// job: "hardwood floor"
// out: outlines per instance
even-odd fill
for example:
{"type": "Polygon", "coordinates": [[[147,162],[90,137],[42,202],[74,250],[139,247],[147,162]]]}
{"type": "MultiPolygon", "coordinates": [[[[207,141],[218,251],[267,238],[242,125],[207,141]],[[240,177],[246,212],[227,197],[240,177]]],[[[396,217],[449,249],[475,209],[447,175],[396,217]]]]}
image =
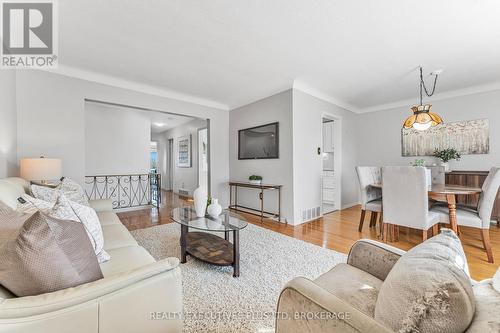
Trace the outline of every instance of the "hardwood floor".
{"type": "MultiPolygon", "coordinates": [[[[361,212],[359,205],[351,208],[328,214],[320,219],[294,227],[268,220],[261,223],[259,217],[242,213],[250,223],[308,242],[347,254],[351,246],[355,241],[361,238],[368,238],[381,241],[378,237],[378,221],[376,228],[370,228],[368,222],[370,217],[366,214],[364,226],[362,232],[358,232],[359,219],[361,212]]],[[[486,253],[483,247],[480,231],[473,228],[461,227],[461,238],[469,264],[472,278],[479,280],[491,277],[499,267],[500,261],[500,228],[492,224],[490,232],[493,254],[496,262],[492,264],[488,263],[486,253]]],[[[117,213],[121,220],[129,230],[140,229],[162,224],[172,223],[170,219],[170,210],[174,207],[189,205],[190,201],[183,199],[169,191],[164,191],[162,195],[163,201],[159,212],[155,209],[148,209],[117,213]]],[[[387,242],[393,246],[407,250],[423,241],[421,231],[400,228],[399,242],[387,242]]]]}

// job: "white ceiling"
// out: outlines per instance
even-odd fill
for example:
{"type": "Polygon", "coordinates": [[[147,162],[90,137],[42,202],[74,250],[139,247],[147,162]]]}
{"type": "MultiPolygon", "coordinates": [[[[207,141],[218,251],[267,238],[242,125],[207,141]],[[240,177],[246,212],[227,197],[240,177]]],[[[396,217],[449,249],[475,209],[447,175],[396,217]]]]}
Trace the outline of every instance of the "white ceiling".
{"type": "Polygon", "coordinates": [[[234,108],[289,88],[293,85],[315,91],[355,111],[370,111],[381,105],[409,99],[417,102],[418,84],[417,66],[422,65],[427,73],[436,69],[445,69],[438,81],[437,93],[450,94],[500,88],[500,0],[354,0],[349,1],[331,0],[218,0],[204,1],[182,0],[155,1],[129,0],[73,0],[59,2],[59,51],[61,68],[78,69],[179,93],[186,98],[194,97],[202,103],[234,108]]]}

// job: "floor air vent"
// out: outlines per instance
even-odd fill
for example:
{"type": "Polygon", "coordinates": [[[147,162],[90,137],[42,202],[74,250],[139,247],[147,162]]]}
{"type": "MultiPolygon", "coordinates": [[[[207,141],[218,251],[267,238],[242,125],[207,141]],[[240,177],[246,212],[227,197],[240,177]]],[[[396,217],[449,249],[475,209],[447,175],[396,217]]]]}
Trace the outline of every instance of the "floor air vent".
{"type": "Polygon", "coordinates": [[[304,222],[316,219],[320,217],[321,213],[321,208],[319,207],[316,207],[312,208],[306,209],[302,211],[302,216],[303,222],[304,222]]]}

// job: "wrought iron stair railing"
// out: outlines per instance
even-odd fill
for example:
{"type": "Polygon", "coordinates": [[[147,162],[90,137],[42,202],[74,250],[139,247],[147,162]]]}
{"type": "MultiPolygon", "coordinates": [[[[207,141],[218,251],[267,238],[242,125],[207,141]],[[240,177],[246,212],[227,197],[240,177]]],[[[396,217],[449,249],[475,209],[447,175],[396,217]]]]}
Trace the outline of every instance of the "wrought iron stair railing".
{"type": "Polygon", "coordinates": [[[161,175],[156,173],[151,173],[147,174],[110,175],[85,176],[85,191],[89,200],[98,199],[112,199],[113,209],[117,209],[146,206],[153,206],[159,209],[161,202],[161,175]]]}

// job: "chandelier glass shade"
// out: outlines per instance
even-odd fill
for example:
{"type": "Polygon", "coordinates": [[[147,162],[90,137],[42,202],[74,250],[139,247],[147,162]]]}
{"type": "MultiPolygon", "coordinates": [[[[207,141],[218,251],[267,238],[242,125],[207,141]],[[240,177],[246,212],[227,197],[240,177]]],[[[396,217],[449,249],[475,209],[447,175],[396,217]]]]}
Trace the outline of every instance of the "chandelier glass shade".
{"type": "Polygon", "coordinates": [[[431,127],[439,125],[443,122],[440,116],[432,112],[430,112],[431,104],[424,105],[414,106],[411,109],[414,114],[408,117],[404,123],[403,127],[406,129],[415,128],[416,130],[423,131],[428,129],[431,127]]]}
{"type": "Polygon", "coordinates": [[[431,127],[436,126],[444,122],[443,121],[442,118],[438,115],[432,112],[430,112],[431,104],[427,104],[423,105],[423,91],[429,98],[433,95],[435,91],[438,74],[438,72],[433,72],[432,75],[434,75],[434,81],[432,91],[428,93],[423,77],[423,71],[422,67],[419,67],[420,73],[420,105],[414,106],[411,109],[413,114],[406,119],[403,125],[403,128],[408,129],[413,128],[420,131],[425,131],[431,127]]]}

